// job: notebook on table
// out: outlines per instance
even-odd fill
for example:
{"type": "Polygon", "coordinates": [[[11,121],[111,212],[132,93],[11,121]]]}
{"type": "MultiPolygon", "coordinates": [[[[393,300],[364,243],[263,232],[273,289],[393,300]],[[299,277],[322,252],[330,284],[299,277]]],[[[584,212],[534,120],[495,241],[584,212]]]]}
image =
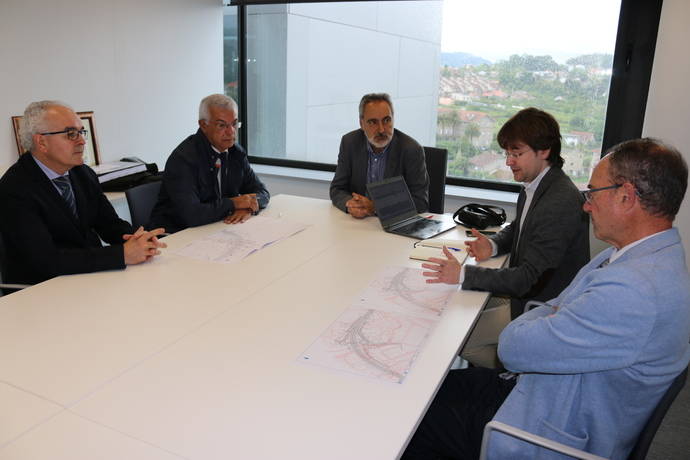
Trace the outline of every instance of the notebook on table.
{"type": "Polygon", "coordinates": [[[418,214],[415,205],[408,188],[402,176],[398,176],[367,184],[369,198],[373,201],[376,212],[383,228],[387,232],[418,239],[427,239],[453,228],[456,226],[451,216],[441,215],[435,215],[428,213],[418,214]]]}

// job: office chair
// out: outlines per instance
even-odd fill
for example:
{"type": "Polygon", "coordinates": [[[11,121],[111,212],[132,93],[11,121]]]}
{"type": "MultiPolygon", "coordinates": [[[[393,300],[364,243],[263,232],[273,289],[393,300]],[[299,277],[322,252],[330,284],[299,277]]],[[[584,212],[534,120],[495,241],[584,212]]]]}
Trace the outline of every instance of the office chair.
{"type": "Polygon", "coordinates": [[[26,284],[16,284],[6,283],[2,282],[2,274],[6,272],[7,265],[5,248],[3,239],[0,233],[0,296],[31,286],[26,284]]]}
{"type": "Polygon", "coordinates": [[[125,191],[125,193],[130,213],[132,226],[136,229],[140,226],[146,227],[149,222],[152,210],[156,203],[162,182],[157,181],[143,184],[133,187],[125,191]]]}
{"type": "Polygon", "coordinates": [[[445,184],[448,154],[447,149],[431,147],[423,147],[425,156],[426,166],[430,181],[429,184],[429,211],[433,213],[444,214],[445,184]]]}
{"type": "MultiPolygon", "coordinates": [[[[628,460],[644,460],[647,454],[656,433],[663,419],[674,401],[684,386],[687,380],[688,368],[685,368],[672,382],[650,415],[637,438],[636,442],[628,457],[628,460]]],[[[530,443],[583,460],[599,460],[603,458],[533,434],[498,421],[490,421],[485,427],[482,442],[480,460],[485,460],[490,435],[492,431],[499,431],[530,443]]],[[[532,308],[537,306],[550,305],[545,302],[535,301],[530,301],[525,305],[524,312],[528,311],[532,308]]]]}

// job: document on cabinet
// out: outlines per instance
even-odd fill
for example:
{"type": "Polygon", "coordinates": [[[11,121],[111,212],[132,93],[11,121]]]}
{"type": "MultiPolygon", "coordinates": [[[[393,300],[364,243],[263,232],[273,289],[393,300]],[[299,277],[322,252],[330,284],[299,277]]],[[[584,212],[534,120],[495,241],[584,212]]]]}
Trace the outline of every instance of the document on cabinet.
{"type": "Polygon", "coordinates": [[[296,234],[305,229],[307,225],[283,219],[259,216],[255,216],[244,223],[229,225],[220,231],[194,241],[181,249],[176,254],[195,259],[223,263],[234,263],[267,246],[296,234]]]}

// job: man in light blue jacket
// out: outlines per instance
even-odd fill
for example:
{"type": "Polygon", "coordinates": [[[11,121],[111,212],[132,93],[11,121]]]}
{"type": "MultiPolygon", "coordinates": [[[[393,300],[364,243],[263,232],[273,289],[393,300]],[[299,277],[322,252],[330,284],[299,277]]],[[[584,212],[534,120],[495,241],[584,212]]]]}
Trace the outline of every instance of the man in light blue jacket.
{"type": "MultiPolygon", "coordinates": [[[[506,368],[519,376],[512,380],[486,369],[451,372],[426,415],[403,458],[475,458],[478,452],[483,424],[492,418],[541,436],[611,459],[626,459],[647,419],[674,378],[687,366],[690,359],[690,280],[679,235],[672,225],[687,188],[688,167],[677,150],[651,139],[640,139],[619,144],[596,166],[586,191],[584,209],[591,215],[595,236],[613,245],[583,267],[570,285],[555,299],[522,315],[508,325],[499,337],[499,355],[506,368]]],[[[552,452],[499,433],[492,436],[488,458],[533,459],[563,458],[552,452]]]]}

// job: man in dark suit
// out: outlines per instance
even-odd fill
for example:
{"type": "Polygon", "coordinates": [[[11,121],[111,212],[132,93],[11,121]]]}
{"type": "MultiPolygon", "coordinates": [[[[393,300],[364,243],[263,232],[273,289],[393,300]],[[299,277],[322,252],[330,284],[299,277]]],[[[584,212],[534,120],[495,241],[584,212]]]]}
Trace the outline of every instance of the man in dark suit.
{"type": "Polygon", "coordinates": [[[372,201],[366,197],[366,184],[397,176],[403,176],[415,203],[418,212],[425,212],[428,208],[428,190],[429,182],[423,149],[416,141],[402,132],[394,128],[394,118],[392,101],[387,93],[364,95],[359,104],[359,120],[361,128],[347,134],[342,137],[335,175],[330,187],[330,195],[333,205],[356,218],[363,218],[374,214],[374,206],[372,201]]]}
{"type": "Polygon", "coordinates": [[[165,244],[157,240],[163,229],[147,232],[140,228],[134,232],[130,224],[118,218],[112,206],[102,192],[95,173],[87,166],[83,165],[83,152],[87,133],[78,117],[71,108],[57,101],[42,101],[30,104],[24,113],[21,131],[23,147],[27,150],[0,180],[0,229],[6,248],[7,263],[4,278],[9,283],[36,283],[61,275],[123,268],[127,265],[141,263],[154,257],[165,244]],[[102,246],[101,239],[111,245],[102,246]]]}
{"type": "Polygon", "coordinates": [[[172,152],[165,165],[162,187],[151,217],[152,225],[165,227],[171,233],[190,227],[203,225],[222,220],[229,224],[244,222],[267,205],[270,198],[269,192],[252,170],[245,151],[236,141],[237,130],[242,126],[237,117],[237,105],[233,99],[221,94],[214,94],[203,98],[199,108],[199,128],[196,133],[188,137],[172,152]]]}
{"type": "MultiPolygon", "coordinates": [[[[494,269],[477,266],[463,266],[446,250],[447,260],[433,259],[431,264],[422,265],[432,271],[424,274],[431,277],[428,282],[462,283],[462,289],[490,291],[494,294],[510,297],[510,315],[497,309],[485,311],[465,350],[472,348],[479,341],[487,345],[497,343],[497,335],[507,323],[521,314],[527,301],[532,300],[545,301],[557,296],[572,280],[580,268],[589,261],[589,220],[582,208],[583,200],[577,188],[562,170],[560,131],[557,121],[549,114],[533,107],[519,112],[506,122],[497,135],[497,140],[506,153],[506,163],[511,169],[515,180],[525,184],[518,198],[516,219],[497,234],[488,238],[473,229],[476,240],[468,243],[468,253],[480,261],[493,256],[510,252],[510,262],[508,268],[494,269]],[[480,338],[482,329],[492,331],[490,341],[480,338]],[[485,316],[502,317],[489,322],[485,316]]],[[[463,357],[472,358],[463,351],[463,357]]],[[[492,306],[500,303],[493,299],[492,306]]]]}

